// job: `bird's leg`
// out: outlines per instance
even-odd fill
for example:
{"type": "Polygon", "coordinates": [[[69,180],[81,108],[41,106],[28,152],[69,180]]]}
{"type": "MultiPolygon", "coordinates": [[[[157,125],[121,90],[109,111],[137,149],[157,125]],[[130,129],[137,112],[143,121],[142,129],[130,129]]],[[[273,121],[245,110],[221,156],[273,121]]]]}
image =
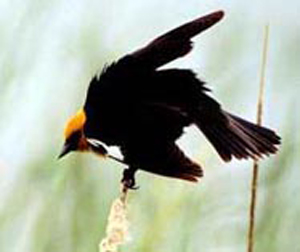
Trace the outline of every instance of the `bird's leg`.
{"type": "Polygon", "coordinates": [[[136,186],[135,177],[135,173],[137,170],[136,168],[129,166],[129,168],[125,169],[123,172],[123,177],[121,181],[122,185],[128,189],[136,190],[140,187],[136,186]]]}

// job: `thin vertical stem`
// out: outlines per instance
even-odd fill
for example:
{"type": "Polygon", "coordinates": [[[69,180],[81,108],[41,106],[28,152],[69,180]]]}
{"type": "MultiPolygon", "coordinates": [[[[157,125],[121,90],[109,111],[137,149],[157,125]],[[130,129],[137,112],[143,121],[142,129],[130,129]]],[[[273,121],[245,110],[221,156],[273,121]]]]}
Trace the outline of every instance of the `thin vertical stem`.
{"type": "MultiPolygon", "coordinates": [[[[249,212],[249,220],[247,248],[247,252],[254,252],[254,246],[255,238],[254,240],[255,223],[256,211],[257,192],[259,172],[259,165],[257,160],[255,160],[253,165],[253,169],[251,187],[251,192],[249,212]]],[[[262,56],[262,60],[260,72],[259,94],[258,98],[257,109],[257,125],[261,125],[262,121],[263,107],[263,99],[265,83],[265,76],[267,60],[267,55],[269,35],[269,25],[265,25],[264,36],[262,56]]]]}

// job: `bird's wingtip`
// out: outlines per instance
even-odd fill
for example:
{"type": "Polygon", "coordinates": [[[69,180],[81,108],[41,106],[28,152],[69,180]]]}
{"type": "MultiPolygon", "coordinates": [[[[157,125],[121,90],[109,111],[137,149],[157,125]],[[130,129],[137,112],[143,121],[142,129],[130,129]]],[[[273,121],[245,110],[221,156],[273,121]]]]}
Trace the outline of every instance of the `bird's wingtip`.
{"type": "Polygon", "coordinates": [[[215,18],[215,19],[220,20],[225,16],[225,11],[223,10],[220,10],[216,11],[210,14],[211,15],[215,18]]]}

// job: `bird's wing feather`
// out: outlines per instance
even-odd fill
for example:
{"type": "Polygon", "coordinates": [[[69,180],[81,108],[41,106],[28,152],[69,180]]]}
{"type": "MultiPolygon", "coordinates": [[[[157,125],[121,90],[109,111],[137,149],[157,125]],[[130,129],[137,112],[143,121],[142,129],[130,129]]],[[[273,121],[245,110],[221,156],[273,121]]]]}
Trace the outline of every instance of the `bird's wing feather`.
{"type": "Polygon", "coordinates": [[[125,162],[140,169],[153,173],[169,177],[179,178],[185,180],[196,182],[203,174],[201,167],[197,164],[185,156],[184,154],[176,144],[172,143],[166,143],[158,142],[154,141],[136,143],[133,145],[122,146],[121,150],[125,158],[125,162]]]}
{"type": "Polygon", "coordinates": [[[151,69],[155,69],[179,57],[181,57],[189,53],[192,48],[191,38],[195,36],[220,21],[224,15],[224,11],[217,11],[192,21],[172,30],[158,37],[145,47],[131,54],[143,67],[151,69]]]}

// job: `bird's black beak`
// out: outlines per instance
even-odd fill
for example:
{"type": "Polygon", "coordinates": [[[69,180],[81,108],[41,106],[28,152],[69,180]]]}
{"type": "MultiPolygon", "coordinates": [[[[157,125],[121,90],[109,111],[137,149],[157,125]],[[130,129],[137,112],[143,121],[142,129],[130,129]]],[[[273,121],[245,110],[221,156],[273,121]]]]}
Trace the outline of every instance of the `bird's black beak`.
{"type": "Polygon", "coordinates": [[[72,152],[72,147],[70,143],[65,143],[60,154],[59,153],[58,159],[62,158],[64,156],[70,152],[71,150],[72,152]]]}

